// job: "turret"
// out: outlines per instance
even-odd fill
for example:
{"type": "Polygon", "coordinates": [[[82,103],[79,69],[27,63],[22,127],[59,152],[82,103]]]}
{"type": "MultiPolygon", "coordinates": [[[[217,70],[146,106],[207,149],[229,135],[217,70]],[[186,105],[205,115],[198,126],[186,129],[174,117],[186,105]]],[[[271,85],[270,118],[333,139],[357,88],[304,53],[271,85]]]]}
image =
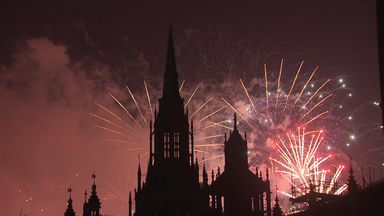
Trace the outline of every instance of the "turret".
{"type": "Polygon", "coordinates": [[[129,192],[129,205],[128,212],[128,216],[132,216],[132,201],[131,192],[129,192]]]}
{"type": "Polygon", "coordinates": [[[100,200],[98,197],[96,189],[96,176],[94,172],[92,175],[93,182],[91,195],[88,201],[88,205],[89,215],[96,216],[100,216],[100,212],[101,204],[100,200]]]}
{"type": "Polygon", "coordinates": [[[237,117],[236,113],[234,113],[233,124],[233,131],[231,132],[229,137],[227,141],[226,140],[224,145],[225,163],[225,170],[231,173],[244,172],[248,170],[249,169],[248,164],[248,154],[247,143],[242,137],[239,132],[237,128],[237,117]]]}
{"type": "Polygon", "coordinates": [[[83,216],[88,216],[89,214],[89,210],[87,200],[87,191],[85,190],[84,194],[85,198],[83,206],[83,216]]]}
{"type": "Polygon", "coordinates": [[[141,169],[140,160],[139,162],[137,174],[137,191],[140,192],[141,190],[141,169]]]}
{"type": "Polygon", "coordinates": [[[69,197],[67,205],[67,208],[64,214],[64,216],[75,216],[75,214],[72,203],[71,194],[72,191],[71,186],[68,189],[69,197]]]}

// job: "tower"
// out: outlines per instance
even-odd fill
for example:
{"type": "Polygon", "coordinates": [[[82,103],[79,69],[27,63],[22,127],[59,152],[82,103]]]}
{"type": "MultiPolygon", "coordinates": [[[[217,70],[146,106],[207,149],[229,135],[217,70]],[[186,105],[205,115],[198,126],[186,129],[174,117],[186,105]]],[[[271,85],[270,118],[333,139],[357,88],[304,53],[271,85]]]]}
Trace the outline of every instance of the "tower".
{"type": "Polygon", "coordinates": [[[197,163],[194,160],[194,152],[193,125],[189,126],[188,117],[188,113],[184,108],[184,101],[179,92],[178,79],[173,40],[172,28],[170,26],[169,30],[162,97],[159,100],[159,105],[158,110],[155,114],[154,124],[150,123],[149,150],[150,148],[149,160],[146,179],[145,183],[141,185],[141,173],[139,177],[140,166],[138,172],[138,186],[135,195],[135,215],[140,216],[165,215],[169,216],[184,215],[202,215],[198,213],[202,210],[200,200],[202,192],[199,183],[199,172],[197,163]]]}
{"type": "Polygon", "coordinates": [[[67,205],[67,208],[64,214],[64,216],[75,216],[75,214],[72,203],[71,194],[72,191],[71,186],[68,189],[69,197],[67,205]]]}
{"type": "Polygon", "coordinates": [[[224,172],[216,178],[210,187],[210,192],[211,200],[216,200],[216,203],[210,206],[221,211],[220,207],[223,207],[224,213],[225,216],[235,216],[239,215],[246,216],[253,216],[264,215],[271,216],[270,195],[270,187],[268,171],[267,172],[267,179],[263,181],[260,170],[260,176],[251,172],[248,165],[248,154],[246,134],[242,137],[237,128],[237,117],[234,113],[234,128],[227,141],[225,137],[224,147],[225,163],[224,172]]]}

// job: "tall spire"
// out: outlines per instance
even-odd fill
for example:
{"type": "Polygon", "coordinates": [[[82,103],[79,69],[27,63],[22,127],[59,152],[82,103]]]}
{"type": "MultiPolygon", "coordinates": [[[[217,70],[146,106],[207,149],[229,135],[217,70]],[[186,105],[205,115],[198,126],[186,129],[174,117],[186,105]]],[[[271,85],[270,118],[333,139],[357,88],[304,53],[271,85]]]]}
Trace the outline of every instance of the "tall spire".
{"type": "Polygon", "coordinates": [[[178,77],[176,65],[175,54],[173,40],[172,30],[172,26],[170,24],[169,29],[168,42],[167,53],[165,69],[164,75],[163,94],[163,98],[180,98],[180,95],[178,89],[178,77]]]}
{"type": "Polygon", "coordinates": [[[129,203],[128,216],[132,216],[132,199],[131,192],[129,192],[129,203]]]}

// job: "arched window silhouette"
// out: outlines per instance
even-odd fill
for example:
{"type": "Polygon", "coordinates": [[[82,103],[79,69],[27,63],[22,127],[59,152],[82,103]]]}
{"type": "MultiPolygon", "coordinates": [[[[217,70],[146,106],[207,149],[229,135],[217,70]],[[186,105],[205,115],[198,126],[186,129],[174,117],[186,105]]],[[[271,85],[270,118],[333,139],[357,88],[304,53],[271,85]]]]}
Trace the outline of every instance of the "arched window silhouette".
{"type": "Polygon", "coordinates": [[[164,135],[164,158],[169,158],[170,156],[170,134],[167,132],[165,132],[164,135]]]}
{"type": "Polygon", "coordinates": [[[175,134],[174,132],[174,154],[175,158],[180,158],[180,135],[177,131],[175,134]]]}

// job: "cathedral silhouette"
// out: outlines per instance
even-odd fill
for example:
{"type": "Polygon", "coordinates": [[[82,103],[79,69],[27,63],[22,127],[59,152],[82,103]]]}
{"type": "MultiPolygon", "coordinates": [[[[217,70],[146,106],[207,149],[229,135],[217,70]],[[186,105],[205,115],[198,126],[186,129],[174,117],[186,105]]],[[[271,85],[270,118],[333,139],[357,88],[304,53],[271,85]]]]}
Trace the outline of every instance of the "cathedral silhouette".
{"type": "MultiPolygon", "coordinates": [[[[171,26],[169,30],[162,96],[159,100],[158,113],[156,110],[154,122],[150,121],[149,148],[149,161],[145,180],[143,181],[140,162],[137,173],[137,187],[134,191],[134,204],[130,192],[128,203],[128,216],[218,216],[222,215],[229,216],[257,216],[264,215],[271,216],[271,195],[268,168],[264,181],[260,170],[254,173],[249,170],[248,159],[247,138],[245,132],[244,139],[237,128],[237,118],[235,113],[233,131],[230,131],[228,139],[226,133],[224,143],[225,165],[224,170],[221,174],[219,167],[216,173],[212,170],[210,184],[207,170],[204,163],[202,169],[202,182],[199,181],[200,170],[198,162],[194,155],[194,138],[193,121],[188,121],[188,109],[184,109],[184,100],[180,95],[172,32],[171,26]]],[[[85,201],[83,209],[83,216],[101,216],[100,210],[101,204],[96,192],[95,174],[92,174],[93,182],[91,195],[87,202],[87,196],[85,192],[85,201]]],[[[68,201],[67,210],[64,216],[75,216],[72,206],[71,196],[68,201]]],[[[277,201],[275,207],[279,207],[277,201]]]]}

